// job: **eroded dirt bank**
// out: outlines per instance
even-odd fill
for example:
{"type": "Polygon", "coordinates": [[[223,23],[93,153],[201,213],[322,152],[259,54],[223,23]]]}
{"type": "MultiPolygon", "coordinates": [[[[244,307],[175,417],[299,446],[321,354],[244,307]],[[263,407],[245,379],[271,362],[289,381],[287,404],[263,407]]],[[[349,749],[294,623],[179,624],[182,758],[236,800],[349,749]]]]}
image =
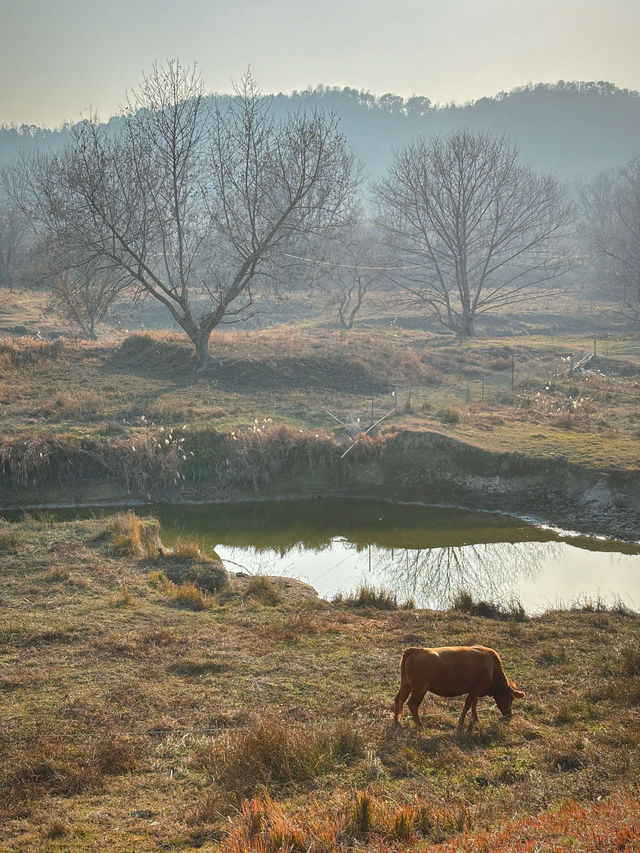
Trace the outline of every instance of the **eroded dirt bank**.
{"type": "Polygon", "coordinates": [[[404,431],[359,444],[343,459],[344,447],[329,438],[281,429],[268,436],[231,437],[211,432],[190,437],[182,452],[161,456],[150,451],[146,456],[122,456],[123,449],[95,442],[69,441],[28,448],[29,459],[34,458],[32,471],[15,446],[4,445],[0,459],[0,508],[39,507],[50,505],[159,501],[177,502],[341,496],[463,505],[478,510],[498,510],[535,517],[543,522],[582,532],[633,540],[640,538],[640,470],[602,470],[573,464],[565,457],[528,457],[523,454],[490,452],[437,433],[404,431]]]}

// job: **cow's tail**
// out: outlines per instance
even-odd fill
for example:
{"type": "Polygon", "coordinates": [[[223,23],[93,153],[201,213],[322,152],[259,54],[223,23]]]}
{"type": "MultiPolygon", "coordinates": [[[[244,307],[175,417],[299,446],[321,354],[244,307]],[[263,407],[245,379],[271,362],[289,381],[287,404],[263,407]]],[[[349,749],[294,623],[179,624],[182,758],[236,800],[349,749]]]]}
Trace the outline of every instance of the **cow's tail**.
{"type": "Polygon", "coordinates": [[[395,725],[398,725],[403,706],[410,693],[410,686],[406,677],[405,669],[407,660],[414,652],[419,651],[415,648],[406,648],[403,653],[400,666],[401,674],[400,686],[394,700],[394,719],[395,725]]]}
{"type": "Polygon", "coordinates": [[[405,649],[402,656],[401,661],[400,669],[401,673],[401,685],[406,683],[405,669],[406,661],[410,655],[420,650],[414,647],[410,647],[405,649]]]}

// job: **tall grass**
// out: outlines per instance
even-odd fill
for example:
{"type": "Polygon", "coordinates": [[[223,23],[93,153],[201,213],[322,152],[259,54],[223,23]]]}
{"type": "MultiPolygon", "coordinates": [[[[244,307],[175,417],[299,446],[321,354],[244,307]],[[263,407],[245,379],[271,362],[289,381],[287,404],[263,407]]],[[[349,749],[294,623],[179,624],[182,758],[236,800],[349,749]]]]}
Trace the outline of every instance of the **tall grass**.
{"type": "Polygon", "coordinates": [[[414,602],[411,598],[401,605],[398,602],[397,595],[393,592],[388,590],[383,587],[377,588],[362,584],[353,592],[347,594],[339,593],[334,596],[333,602],[337,604],[343,604],[349,607],[358,608],[372,608],[382,610],[396,610],[401,607],[405,609],[412,609],[416,606],[414,602]]]}
{"type": "Polygon", "coordinates": [[[243,801],[241,815],[221,845],[221,853],[245,853],[249,850],[265,853],[279,853],[283,851],[344,851],[362,849],[385,851],[408,849],[427,841],[438,843],[469,829],[472,824],[471,811],[463,804],[444,807],[416,800],[412,802],[397,804],[365,790],[353,792],[350,798],[332,809],[322,808],[313,803],[302,814],[287,814],[280,803],[266,795],[243,801]]]}
{"type": "Polygon", "coordinates": [[[262,719],[254,719],[244,730],[226,735],[216,743],[201,751],[196,760],[197,765],[206,770],[222,790],[241,798],[249,795],[259,787],[267,787],[276,790],[293,781],[299,783],[313,778],[325,768],[330,760],[331,744],[329,734],[286,724],[277,717],[271,715],[262,719]]]}

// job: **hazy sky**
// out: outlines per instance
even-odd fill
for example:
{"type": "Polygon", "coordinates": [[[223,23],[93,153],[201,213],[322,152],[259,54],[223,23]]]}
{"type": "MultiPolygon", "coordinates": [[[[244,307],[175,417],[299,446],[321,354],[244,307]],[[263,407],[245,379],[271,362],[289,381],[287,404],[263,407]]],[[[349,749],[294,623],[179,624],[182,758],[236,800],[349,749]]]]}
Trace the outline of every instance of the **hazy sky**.
{"type": "Polygon", "coordinates": [[[320,83],[368,89],[376,93],[423,94],[435,102],[462,102],[531,82],[566,80],[607,80],[625,88],[640,89],[640,0],[409,0],[208,0],[5,0],[0,0],[0,123],[30,123],[55,126],[96,109],[103,120],[118,111],[127,89],[135,88],[152,61],[178,57],[185,65],[196,61],[210,91],[230,91],[232,79],[238,79],[250,63],[262,92],[291,91],[320,83]]]}

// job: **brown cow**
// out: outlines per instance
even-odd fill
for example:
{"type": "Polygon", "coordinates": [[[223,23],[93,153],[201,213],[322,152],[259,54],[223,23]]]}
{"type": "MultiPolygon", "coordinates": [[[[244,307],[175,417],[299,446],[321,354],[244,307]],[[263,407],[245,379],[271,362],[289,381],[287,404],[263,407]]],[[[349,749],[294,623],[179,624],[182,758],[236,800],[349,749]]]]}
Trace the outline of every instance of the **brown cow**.
{"type": "Polygon", "coordinates": [[[476,709],[478,697],[493,696],[498,707],[504,716],[511,717],[511,706],[514,698],[522,698],[525,694],[506,678],[499,654],[493,649],[477,645],[434,648],[406,648],[401,659],[401,685],[394,702],[395,722],[396,726],[404,704],[410,694],[408,705],[417,728],[423,728],[417,711],[427,691],[443,697],[452,697],[468,693],[458,724],[458,733],[462,730],[467,711],[471,708],[471,721],[468,727],[470,731],[478,719],[476,709]]]}

